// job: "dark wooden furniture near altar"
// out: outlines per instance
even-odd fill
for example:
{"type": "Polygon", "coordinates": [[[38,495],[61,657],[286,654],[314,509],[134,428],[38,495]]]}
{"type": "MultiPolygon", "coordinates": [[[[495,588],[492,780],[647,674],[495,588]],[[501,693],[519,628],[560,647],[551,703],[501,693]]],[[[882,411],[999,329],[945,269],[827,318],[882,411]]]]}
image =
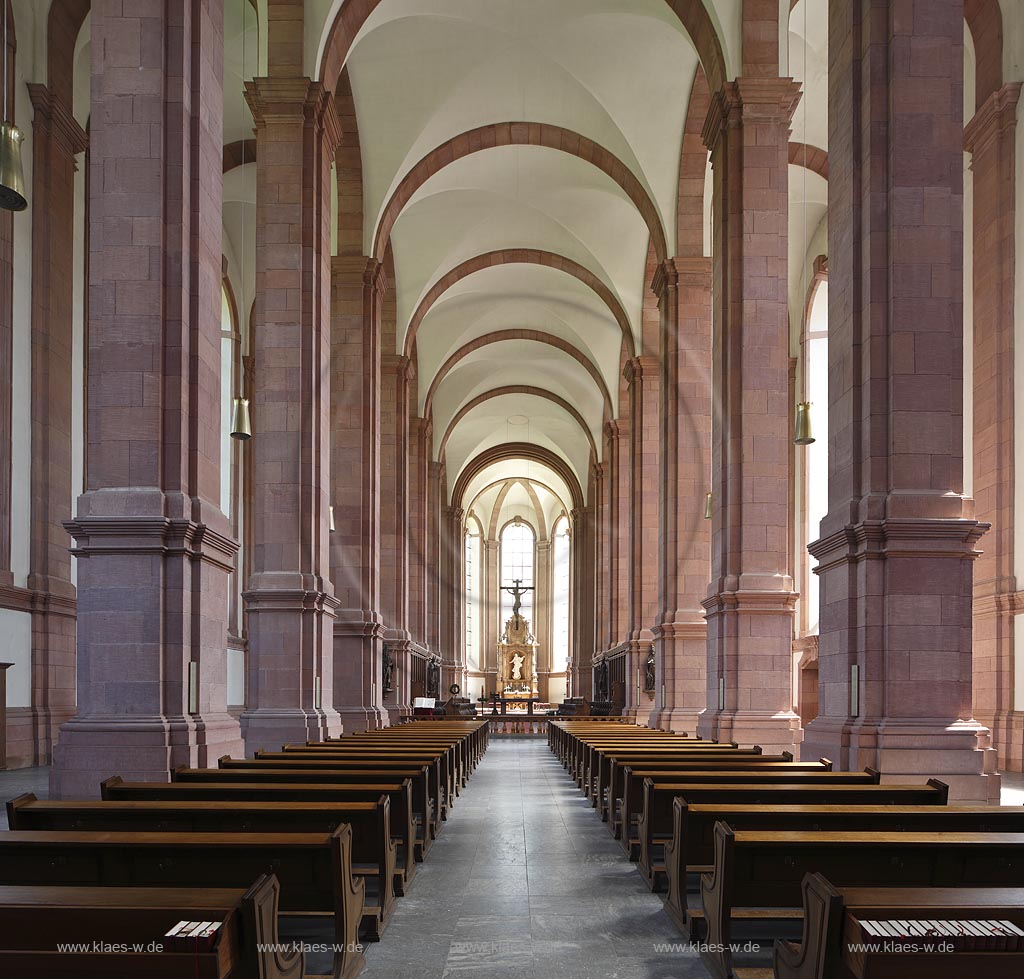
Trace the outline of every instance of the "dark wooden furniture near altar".
{"type": "Polygon", "coordinates": [[[7,766],[7,743],[6,706],[7,702],[6,691],[6,674],[8,669],[15,664],[7,662],[0,662],[0,770],[5,770],[7,766]]]}
{"type": "Polygon", "coordinates": [[[277,915],[280,886],[274,874],[264,874],[248,890],[182,887],[0,886],[0,972],[5,975],[49,979],[159,976],[165,979],[303,979],[305,962],[303,951],[285,950],[278,936],[277,915]],[[172,950],[163,936],[179,921],[218,921],[220,925],[213,946],[202,950],[172,950]],[[58,951],[57,944],[87,946],[90,950],[58,951]],[[140,951],[113,950],[122,945],[138,947],[140,951]]]}
{"type": "Polygon", "coordinates": [[[541,702],[541,698],[537,697],[515,696],[502,696],[495,693],[492,697],[493,710],[497,713],[497,707],[500,702],[500,713],[504,716],[507,712],[507,704],[527,704],[527,716],[533,716],[534,712],[534,705],[541,702]]]}
{"type": "MultiPolygon", "coordinates": [[[[939,945],[942,937],[925,937],[915,951],[896,952],[875,940],[876,951],[864,951],[864,921],[984,922],[993,924],[1005,921],[1024,929],[1024,889],[997,887],[836,887],[819,873],[810,873],[802,880],[804,929],[801,943],[779,940],[775,942],[774,963],[776,979],[826,979],[833,976],[873,977],[897,975],[904,979],[954,979],[974,975],[988,979],[1014,979],[1024,973],[1024,947],[999,951],[925,951],[924,944],[939,945]]],[[[933,926],[931,930],[940,932],[946,929],[933,926]]]]}

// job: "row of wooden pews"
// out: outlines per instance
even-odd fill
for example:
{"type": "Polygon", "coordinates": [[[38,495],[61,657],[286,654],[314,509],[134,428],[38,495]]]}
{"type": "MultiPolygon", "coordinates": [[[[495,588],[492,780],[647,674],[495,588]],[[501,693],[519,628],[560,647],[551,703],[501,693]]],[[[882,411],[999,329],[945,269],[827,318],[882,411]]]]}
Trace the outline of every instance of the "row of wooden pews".
{"type": "Polygon", "coordinates": [[[303,950],[279,938],[278,916],[330,919],[333,979],[351,979],[364,968],[363,942],[381,940],[397,901],[407,893],[448,812],[488,746],[487,721],[444,719],[411,723],[326,741],[291,745],[247,759],[221,758],[217,769],[176,768],[167,782],[135,782],[114,774],[101,784],[101,800],[48,801],[26,794],[6,803],[10,830],[0,834],[0,921],[28,922],[0,943],[0,974],[62,977],[69,975],[291,979],[305,974],[303,950]],[[208,920],[222,922],[208,948],[163,938],[177,921],[208,920]],[[87,941],[112,946],[101,963],[94,949],[57,949],[56,944],[87,941]],[[6,971],[9,962],[40,962],[39,969],[6,971]]]}
{"type": "Polygon", "coordinates": [[[715,979],[743,976],[785,979],[848,979],[855,977],[963,976],[980,967],[985,977],[1018,974],[1024,964],[1024,939],[1012,941],[1012,929],[1024,926],[1024,807],[948,805],[948,786],[934,778],[922,784],[882,783],[878,772],[834,772],[829,759],[795,763],[790,755],[769,756],[757,746],[747,748],[637,727],[551,721],[549,746],[606,820],[651,889],[666,892],[666,912],[695,943],[715,979]],[[737,928],[775,940],[773,968],[736,965],[737,928]],[[951,919],[974,937],[960,939],[955,952],[924,951],[946,934],[951,919]],[[872,933],[898,934],[899,929],[927,940],[871,944],[872,933]],[[775,938],[796,925],[804,929],[800,943],[775,938]],[[862,922],[892,921],[877,928],[862,922]]]}

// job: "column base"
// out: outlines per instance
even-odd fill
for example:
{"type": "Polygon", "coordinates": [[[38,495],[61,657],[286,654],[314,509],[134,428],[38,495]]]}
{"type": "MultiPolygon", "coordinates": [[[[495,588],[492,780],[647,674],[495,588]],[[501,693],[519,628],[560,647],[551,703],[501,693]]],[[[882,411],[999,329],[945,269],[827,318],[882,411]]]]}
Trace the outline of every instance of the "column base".
{"type": "Polygon", "coordinates": [[[882,781],[890,783],[915,783],[935,778],[949,784],[949,801],[998,804],[1000,795],[1000,778],[996,770],[997,753],[990,745],[990,731],[975,720],[948,722],[938,719],[925,719],[911,723],[903,720],[892,722],[853,723],[817,718],[806,729],[802,755],[805,761],[825,757],[832,759],[834,770],[858,771],[870,767],[882,773],[882,781]]]}
{"type": "Polygon", "coordinates": [[[100,782],[113,775],[121,775],[127,780],[168,782],[171,769],[178,766],[215,767],[217,758],[225,754],[240,755],[243,746],[238,723],[227,714],[206,717],[126,716],[98,716],[74,717],[62,728],[54,753],[53,769],[50,774],[50,797],[54,799],[99,799],[100,782]]]}
{"type": "Polygon", "coordinates": [[[389,711],[382,701],[383,626],[378,612],[352,609],[338,609],[333,631],[334,707],[341,719],[345,730],[351,732],[380,729],[389,725],[389,711]]]}
{"type": "Polygon", "coordinates": [[[694,708],[660,709],[655,708],[650,714],[646,726],[673,732],[680,735],[695,736],[702,710],[694,708]]]}
{"type": "Polygon", "coordinates": [[[754,711],[705,711],[698,718],[697,733],[701,738],[726,742],[735,741],[741,746],[760,745],[766,755],[788,751],[792,752],[795,758],[799,758],[802,733],[799,717],[790,710],[773,713],[754,711]]]}
{"type": "Polygon", "coordinates": [[[269,707],[243,711],[240,723],[246,757],[253,758],[257,750],[280,751],[284,743],[303,743],[308,740],[321,741],[329,737],[339,737],[344,729],[336,711],[298,708],[277,708],[269,707]]]}
{"type": "Polygon", "coordinates": [[[976,714],[976,720],[991,730],[991,742],[998,754],[998,766],[1001,771],[1024,772],[1024,711],[1001,711],[990,715],[980,713],[976,714]]]}

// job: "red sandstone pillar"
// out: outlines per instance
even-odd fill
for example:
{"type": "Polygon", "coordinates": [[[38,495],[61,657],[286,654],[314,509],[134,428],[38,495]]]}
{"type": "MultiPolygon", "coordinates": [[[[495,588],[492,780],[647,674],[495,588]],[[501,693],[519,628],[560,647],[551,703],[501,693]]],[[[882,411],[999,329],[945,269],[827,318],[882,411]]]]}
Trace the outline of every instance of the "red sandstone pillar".
{"type": "Polygon", "coordinates": [[[949,782],[953,799],[998,800],[998,777],[986,777],[988,730],[971,718],[971,609],[973,564],[984,525],[973,518],[973,502],[962,496],[962,83],[963,0],[905,0],[895,15],[889,2],[831,0],[829,14],[830,285],[829,296],[829,511],[810,550],[818,558],[821,587],[819,654],[820,713],[807,729],[804,756],[827,755],[841,768],[876,767],[889,780],[905,782],[934,775],[949,782]]]}
{"type": "Polygon", "coordinates": [[[442,675],[441,696],[443,700],[449,696],[448,689],[451,684],[458,684],[464,691],[466,687],[465,657],[463,647],[464,632],[462,625],[464,621],[462,560],[463,552],[461,545],[464,523],[464,510],[457,506],[444,506],[440,528],[440,575],[439,582],[440,650],[442,657],[442,675]]]}
{"type": "Polygon", "coordinates": [[[659,270],[654,282],[662,318],[661,363],[661,469],[659,567],[659,613],[654,631],[656,647],[656,691],[649,725],[691,734],[696,731],[700,714],[706,705],[706,625],[701,604],[706,592],[710,561],[710,522],[704,519],[705,495],[710,489],[710,453],[712,422],[711,375],[712,279],[710,258],[690,257],[668,261],[659,270]]]}
{"type": "Polygon", "coordinates": [[[594,629],[595,563],[593,504],[594,486],[592,479],[588,495],[589,503],[584,507],[571,510],[570,583],[573,605],[571,655],[566,695],[572,697],[589,697],[591,693],[591,660],[594,650],[594,629]]]}
{"type": "Polygon", "coordinates": [[[714,166],[714,253],[715,335],[713,369],[717,398],[712,460],[714,503],[711,583],[704,604],[707,620],[707,704],[698,729],[703,736],[763,745],[766,752],[790,748],[800,740],[799,719],[792,709],[791,650],[794,593],[788,561],[788,481],[789,459],[787,260],[788,198],[788,140],[798,89],[791,79],[744,76],[714,94],[703,134],[714,166]]]}
{"type": "Polygon", "coordinates": [[[32,340],[32,516],[29,588],[34,591],[32,637],[33,740],[36,763],[48,764],[59,727],[75,713],[76,592],[71,580],[70,540],[63,524],[71,517],[72,420],[73,268],[74,196],[75,156],[86,149],[87,137],[68,108],[43,85],[28,86],[35,111],[33,122],[33,199],[46,205],[33,208],[32,340]]]}
{"type": "Polygon", "coordinates": [[[1024,714],[1014,700],[1016,661],[1013,614],[1016,590],[1014,535],[1015,439],[1014,425],[1015,379],[1014,295],[1015,285],[1015,128],[1021,83],[1009,83],[990,95],[965,129],[964,144],[972,158],[974,202],[973,255],[974,336],[973,491],[977,519],[992,524],[974,568],[973,639],[973,685],[974,717],[990,728],[1002,768],[1020,772],[1024,763],[1024,714]]]}
{"type": "Polygon", "coordinates": [[[611,468],[608,458],[608,443],[605,439],[603,462],[594,464],[595,534],[596,580],[594,648],[589,651],[591,656],[608,649],[610,625],[609,618],[611,569],[609,487],[611,468]]]}
{"type": "Polygon", "coordinates": [[[328,578],[330,350],[330,168],[341,133],[332,98],[322,85],[300,77],[257,78],[246,87],[256,125],[257,169],[256,315],[253,336],[254,378],[251,451],[253,455],[252,572],[246,592],[249,640],[247,706],[241,720],[247,751],[338,733],[340,724],[332,705],[333,675],[331,644],[334,611],[338,603],[328,578]]]}
{"type": "Polygon", "coordinates": [[[645,689],[647,659],[654,639],[653,629],[658,612],[659,494],[660,490],[659,399],[661,383],[660,363],[657,357],[645,355],[627,361],[624,374],[629,390],[630,418],[627,468],[627,528],[629,545],[626,557],[627,577],[628,638],[629,648],[626,673],[628,713],[638,722],[646,723],[649,717],[652,695],[645,689]]]}
{"type": "MultiPolygon", "coordinates": [[[[409,485],[409,626],[412,642],[425,652],[426,648],[426,494],[428,447],[430,440],[429,423],[415,414],[409,420],[410,470],[409,485]]],[[[410,391],[409,404],[415,406],[416,399],[414,393],[410,391]]]]}
{"type": "Polygon", "coordinates": [[[447,496],[444,464],[432,461],[432,431],[425,433],[428,464],[426,534],[426,598],[427,624],[426,643],[431,652],[440,652],[440,628],[441,540],[442,524],[441,511],[447,496]]]}
{"type": "Polygon", "coordinates": [[[86,489],[67,528],[75,539],[78,562],[78,714],[62,727],[50,779],[53,797],[96,796],[99,780],[114,771],[138,779],[167,780],[169,766],[212,764],[217,755],[242,749],[238,726],[225,710],[228,583],[235,549],[227,518],[219,509],[222,99],[223,10],[215,0],[192,0],[137,12],[134,5],[99,4],[92,11],[92,99],[89,288],[88,468],[86,489]]]}
{"type": "Polygon", "coordinates": [[[409,541],[412,520],[410,482],[413,469],[413,447],[410,439],[411,389],[414,372],[409,357],[389,355],[382,369],[383,386],[381,402],[382,420],[382,476],[384,491],[381,499],[384,540],[389,554],[382,556],[382,589],[388,653],[395,665],[394,689],[383,696],[392,724],[411,712],[409,680],[411,661],[410,615],[412,586],[409,541]]]}
{"type": "Polygon", "coordinates": [[[334,703],[347,730],[363,730],[385,726],[389,719],[382,700],[382,649],[384,626],[380,608],[381,527],[381,314],[386,282],[382,264],[359,256],[333,259],[332,352],[332,493],[336,530],[332,536],[331,555],[332,576],[339,604],[334,629],[334,703]]]}

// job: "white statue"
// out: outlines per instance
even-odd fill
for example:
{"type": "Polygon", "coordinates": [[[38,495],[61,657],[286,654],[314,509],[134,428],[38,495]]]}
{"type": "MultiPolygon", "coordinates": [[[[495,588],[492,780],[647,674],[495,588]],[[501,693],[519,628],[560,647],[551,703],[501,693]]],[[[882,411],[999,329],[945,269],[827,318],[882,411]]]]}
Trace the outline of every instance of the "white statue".
{"type": "Polygon", "coordinates": [[[512,679],[517,680],[522,680],[522,668],[525,661],[525,657],[522,654],[518,653],[512,657],[511,661],[513,665],[512,679]]]}

